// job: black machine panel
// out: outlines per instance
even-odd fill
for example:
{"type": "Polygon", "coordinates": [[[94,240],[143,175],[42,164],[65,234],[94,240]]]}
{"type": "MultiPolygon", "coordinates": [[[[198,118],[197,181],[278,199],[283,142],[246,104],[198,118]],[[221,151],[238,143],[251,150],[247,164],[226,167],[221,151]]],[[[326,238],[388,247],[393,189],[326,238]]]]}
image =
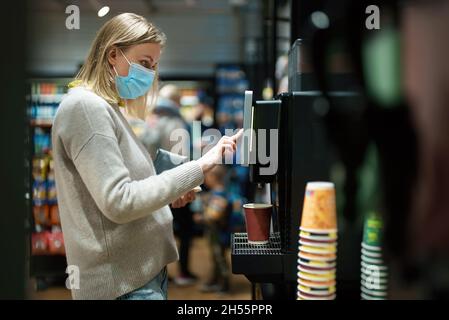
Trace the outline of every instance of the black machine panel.
{"type": "MultiPolygon", "coordinates": [[[[270,183],[272,194],[274,232],[280,240],[280,254],[275,256],[267,256],[271,265],[276,258],[281,262],[282,268],[275,267],[271,278],[267,269],[263,275],[267,282],[282,279],[283,282],[296,283],[298,239],[301,215],[306,184],[311,181],[330,181],[330,171],[332,160],[332,144],[329,138],[331,133],[329,123],[329,114],[333,112],[345,114],[345,108],[361,108],[360,96],[352,92],[332,92],[326,99],[320,92],[314,91],[298,92],[279,95],[276,100],[268,101],[257,101],[254,106],[252,126],[256,133],[258,129],[279,129],[277,141],[270,141],[278,144],[278,169],[274,175],[260,175],[260,168],[268,165],[257,162],[250,165],[250,179],[252,183],[270,183]]],[[[251,255],[234,250],[233,261],[233,269],[244,274],[251,275],[252,280],[257,274],[257,270],[245,270],[251,255]],[[239,260],[247,262],[239,264],[239,260]]],[[[262,143],[270,140],[256,139],[256,154],[262,143]]],[[[258,263],[263,263],[264,253],[256,255],[258,263]]],[[[269,146],[265,146],[265,150],[270,150],[269,146]]]]}

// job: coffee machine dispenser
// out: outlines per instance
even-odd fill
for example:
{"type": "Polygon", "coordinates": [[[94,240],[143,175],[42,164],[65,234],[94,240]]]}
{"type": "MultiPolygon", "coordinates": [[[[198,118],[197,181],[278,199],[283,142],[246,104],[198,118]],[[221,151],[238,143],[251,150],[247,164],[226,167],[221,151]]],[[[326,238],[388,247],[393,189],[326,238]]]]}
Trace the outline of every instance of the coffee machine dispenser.
{"type": "Polygon", "coordinates": [[[253,130],[250,139],[244,139],[243,165],[250,166],[250,181],[256,185],[268,186],[273,206],[272,219],[272,228],[269,244],[260,246],[248,244],[246,233],[234,233],[231,237],[232,272],[236,274],[244,274],[253,284],[268,283],[284,292],[277,296],[290,299],[296,299],[298,239],[304,195],[307,182],[314,181],[329,181],[331,166],[335,160],[335,141],[330,141],[330,137],[341,136],[340,131],[344,133],[347,141],[353,131],[347,121],[361,116],[366,103],[360,94],[348,88],[355,88],[351,84],[350,77],[343,75],[333,75],[334,84],[326,95],[319,91],[314,91],[316,80],[313,73],[305,73],[301,71],[302,60],[301,47],[302,41],[297,39],[289,52],[289,92],[281,94],[269,101],[253,101],[252,92],[245,92],[244,126],[246,131],[253,130]],[[275,159],[277,171],[265,170],[273,164],[262,161],[271,148],[276,154],[269,154],[269,159],[275,159]],[[270,138],[269,130],[277,130],[277,136],[270,138]],[[266,129],[265,139],[258,134],[260,129],[266,129]]]}
{"type": "MultiPolygon", "coordinates": [[[[251,123],[250,128],[254,130],[249,154],[250,182],[257,184],[269,184],[273,208],[272,219],[273,231],[270,236],[269,244],[262,246],[248,244],[245,232],[232,234],[232,271],[236,274],[244,274],[252,283],[290,284],[294,289],[297,279],[297,260],[299,228],[306,184],[310,181],[329,181],[331,160],[330,145],[326,128],[326,117],[330,109],[329,100],[338,106],[358,105],[360,98],[357,93],[349,92],[330,92],[326,99],[319,91],[295,91],[281,94],[271,101],[257,101],[253,104],[247,101],[247,108],[251,108],[251,112],[246,110],[245,114],[251,114],[251,120],[245,123],[251,123]],[[272,174],[266,174],[262,169],[273,164],[261,163],[259,150],[269,151],[272,143],[277,143],[277,156],[270,155],[270,159],[277,159],[277,170],[272,174]],[[258,133],[259,129],[273,130],[278,129],[277,139],[270,141],[268,131],[265,135],[267,139],[261,139],[258,133]]],[[[289,297],[294,299],[294,294],[290,293],[289,297]]]]}

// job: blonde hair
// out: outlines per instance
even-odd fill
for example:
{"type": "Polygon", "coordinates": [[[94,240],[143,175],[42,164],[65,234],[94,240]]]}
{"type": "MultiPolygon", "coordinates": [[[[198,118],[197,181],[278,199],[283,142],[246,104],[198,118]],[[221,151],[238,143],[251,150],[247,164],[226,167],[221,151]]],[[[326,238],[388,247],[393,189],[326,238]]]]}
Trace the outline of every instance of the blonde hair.
{"type": "MultiPolygon", "coordinates": [[[[125,50],[132,46],[144,43],[155,43],[159,44],[163,47],[166,42],[166,37],[163,32],[143,17],[132,13],[124,13],[114,17],[105,23],[98,32],[87,57],[84,64],[75,78],[76,83],[87,87],[103,98],[111,104],[121,104],[122,101],[117,92],[115,86],[115,73],[108,60],[108,55],[111,48],[116,47],[125,50]]],[[[148,95],[136,100],[131,106],[127,105],[127,112],[132,115],[144,118],[148,111],[148,106],[154,105],[155,99],[157,98],[158,82],[158,71],[156,66],[156,76],[148,95]],[[147,96],[151,96],[151,101],[147,105],[147,96]]]]}

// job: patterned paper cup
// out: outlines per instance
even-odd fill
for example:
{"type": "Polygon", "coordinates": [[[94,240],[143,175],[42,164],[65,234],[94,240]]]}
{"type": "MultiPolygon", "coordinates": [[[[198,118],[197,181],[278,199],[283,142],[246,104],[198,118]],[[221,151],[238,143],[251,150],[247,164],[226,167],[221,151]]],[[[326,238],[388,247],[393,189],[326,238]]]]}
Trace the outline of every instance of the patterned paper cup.
{"type": "Polygon", "coordinates": [[[299,257],[297,261],[299,265],[300,265],[311,268],[319,269],[323,269],[328,268],[328,269],[337,267],[336,266],[336,263],[333,261],[316,261],[299,257]]]}
{"type": "Polygon", "coordinates": [[[305,252],[315,254],[334,254],[338,251],[337,250],[335,245],[331,245],[326,247],[318,247],[304,246],[302,245],[298,247],[301,252],[305,252]]]}
{"type": "Polygon", "coordinates": [[[335,280],[336,276],[335,273],[319,274],[321,275],[306,273],[301,271],[297,273],[298,278],[302,279],[303,280],[307,280],[317,282],[326,282],[335,280]]]}
{"type": "Polygon", "coordinates": [[[307,280],[299,278],[298,280],[298,284],[304,286],[311,288],[317,289],[333,288],[336,286],[336,282],[335,280],[324,282],[319,282],[307,280]]]}
{"type": "Polygon", "coordinates": [[[388,266],[384,265],[376,265],[369,263],[367,263],[362,260],[361,264],[362,268],[368,269],[369,271],[373,272],[378,271],[383,272],[387,272],[388,270],[388,266]]]}
{"type": "Polygon", "coordinates": [[[337,244],[337,242],[322,242],[316,241],[300,238],[299,241],[299,245],[307,246],[312,247],[324,248],[330,246],[336,246],[337,244]]]}
{"type": "Polygon", "coordinates": [[[300,251],[298,254],[298,257],[304,259],[306,259],[314,261],[319,261],[334,262],[336,259],[336,254],[333,253],[329,254],[314,254],[300,251]]]}
{"type": "Polygon", "coordinates": [[[324,242],[336,242],[338,238],[336,232],[329,233],[325,233],[319,234],[321,233],[316,233],[308,232],[300,230],[300,231],[299,235],[301,239],[305,239],[313,241],[324,242]]]}
{"type": "Polygon", "coordinates": [[[332,231],[336,232],[337,228],[336,206],[335,197],[335,187],[333,183],[329,182],[311,182],[307,183],[303,207],[301,225],[301,230],[313,232],[319,232],[322,230],[326,232],[332,231]]]}
{"type": "Polygon", "coordinates": [[[380,215],[373,212],[369,214],[365,220],[363,238],[363,243],[369,246],[374,247],[380,247],[382,243],[383,223],[382,219],[381,219],[380,215]]]}
{"type": "Polygon", "coordinates": [[[297,269],[302,272],[315,275],[327,275],[332,272],[335,276],[336,270],[335,268],[327,269],[313,269],[309,268],[299,265],[297,269]]]}
{"type": "Polygon", "coordinates": [[[337,297],[335,296],[337,295],[333,294],[325,296],[308,294],[300,292],[298,292],[298,297],[302,300],[333,300],[337,297]]]}
{"type": "Polygon", "coordinates": [[[324,295],[324,296],[332,294],[336,292],[336,288],[335,287],[315,288],[311,288],[307,286],[299,285],[297,287],[297,291],[302,292],[307,294],[320,295],[324,295]]]}

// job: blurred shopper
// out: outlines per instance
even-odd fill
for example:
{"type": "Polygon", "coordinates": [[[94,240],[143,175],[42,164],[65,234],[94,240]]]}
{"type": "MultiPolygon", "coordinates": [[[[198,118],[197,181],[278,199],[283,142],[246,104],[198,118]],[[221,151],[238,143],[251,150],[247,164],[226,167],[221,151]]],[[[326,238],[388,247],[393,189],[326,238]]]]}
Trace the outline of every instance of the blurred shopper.
{"type": "Polygon", "coordinates": [[[188,130],[189,126],[188,125],[181,115],[180,110],[181,105],[180,103],[181,95],[177,86],[172,84],[167,84],[160,89],[156,105],[151,115],[155,118],[154,122],[160,137],[159,145],[162,149],[180,154],[181,155],[188,156],[190,142],[185,140],[181,150],[173,150],[174,146],[179,146],[180,142],[170,137],[175,130],[188,130]]]}
{"type": "MultiPolygon", "coordinates": [[[[186,134],[189,132],[189,126],[182,117],[180,111],[181,104],[180,103],[181,95],[177,86],[171,84],[167,84],[160,89],[156,105],[152,114],[155,127],[158,134],[159,140],[158,144],[160,148],[168,151],[177,153],[184,156],[189,156],[190,148],[190,141],[185,140],[183,146],[179,146],[180,142],[170,136],[177,130],[185,130],[186,134]]],[[[179,274],[173,281],[180,286],[190,285],[197,281],[197,276],[191,273],[189,266],[189,257],[192,239],[194,232],[193,214],[189,206],[185,206],[181,208],[172,209],[174,220],[175,233],[179,239],[179,274]]]]}
{"type": "Polygon", "coordinates": [[[409,237],[408,256],[419,263],[421,278],[421,283],[426,283],[425,298],[449,299],[449,280],[448,276],[449,254],[449,128],[449,63],[447,58],[449,54],[449,42],[441,40],[449,38],[449,1],[416,1],[404,6],[403,17],[403,29],[404,65],[405,87],[410,104],[414,123],[416,127],[419,146],[419,169],[418,184],[413,202],[413,214],[409,226],[409,237]]]}
{"type": "Polygon", "coordinates": [[[203,286],[201,290],[204,292],[216,292],[227,293],[229,290],[229,279],[230,273],[228,264],[226,258],[226,249],[229,245],[230,236],[229,229],[229,220],[232,213],[232,205],[228,197],[225,181],[227,172],[225,167],[221,165],[211,170],[205,177],[205,185],[210,190],[205,204],[204,213],[204,221],[206,225],[206,232],[209,244],[210,252],[212,259],[212,271],[210,279],[203,286]]]}
{"type": "Polygon", "coordinates": [[[128,123],[119,110],[120,106],[124,106],[133,114],[143,117],[146,112],[147,94],[157,87],[157,68],[166,35],[142,17],[128,12],[112,18],[99,30],[84,64],[72,88],[63,100],[55,118],[52,133],[59,210],[65,243],[68,265],[76,269],[71,278],[80,277],[69,283],[74,299],[167,299],[167,264],[176,260],[178,256],[172,228],[172,215],[168,206],[181,207],[192,201],[196,197],[192,189],[203,182],[203,175],[212,169],[221,159],[224,151],[235,152],[235,138],[224,137],[203,157],[157,175],[151,157],[132,132],[128,123]]]}
{"type": "Polygon", "coordinates": [[[214,124],[214,111],[212,106],[213,104],[213,99],[204,92],[199,92],[199,100],[198,104],[194,108],[193,113],[193,117],[194,121],[201,121],[201,133],[208,129],[212,128],[214,124]]]}
{"type": "Polygon", "coordinates": [[[276,62],[275,70],[275,74],[276,80],[278,84],[277,94],[282,94],[280,93],[288,92],[288,55],[284,54],[284,55],[279,56],[276,62]]]}
{"type": "MultiPolygon", "coordinates": [[[[156,155],[159,148],[160,132],[155,128],[148,125],[147,122],[141,119],[133,117],[129,115],[124,112],[125,117],[130,125],[133,131],[136,136],[142,143],[152,158],[153,160],[156,155]]],[[[121,111],[124,111],[123,107],[121,111]]]]}

